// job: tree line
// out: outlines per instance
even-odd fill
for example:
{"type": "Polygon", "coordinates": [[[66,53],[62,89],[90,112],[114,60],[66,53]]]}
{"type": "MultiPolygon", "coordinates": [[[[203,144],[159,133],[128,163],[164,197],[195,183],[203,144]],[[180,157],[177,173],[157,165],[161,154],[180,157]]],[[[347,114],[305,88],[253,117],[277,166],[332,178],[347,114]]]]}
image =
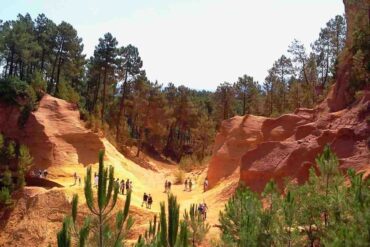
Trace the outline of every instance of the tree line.
{"type": "MultiPolygon", "coordinates": [[[[106,136],[123,152],[127,146],[136,146],[138,157],[143,149],[169,157],[178,162],[189,156],[200,161],[211,154],[211,145],[216,131],[222,120],[238,115],[251,114],[267,116],[276,116],[299,107],[312,107],[322,98],[335,75],[335,68],[338,55],[344,46],[346,27],[344,16],[337,16],[329,21],[321,30],[318,38],[311,46],[309,54],[301,42],[294,40],[288,50],[288,55],[283,55],[275,61],[264,82],[257,82],[252,76],[244,75],[238,78],[235,83],[225,82],[220,84],[214,92],[204,90],[198,91],[182,86],[175,86],[172,82],[165,85],[147,78],[138,48],[133,45],[119,46],[118,41],[111,33],[106,33],[99,39],[92,56],[88,58],[83,54],[83,43],[77,32],[70,23],[63,22],[56,24],[42,13],[34,19],[28,14],[18,16],[16,20],[0,21],[0,64],[2,68],[2,87],[17,79],[31,85],[27,92],[40,98],[44,92],[78,104],[83,119],[87,121],[87,125],[96,131],[103,130],[106,136]]],[[[27,107],[28,111],[34,107],[27,107]]]]}

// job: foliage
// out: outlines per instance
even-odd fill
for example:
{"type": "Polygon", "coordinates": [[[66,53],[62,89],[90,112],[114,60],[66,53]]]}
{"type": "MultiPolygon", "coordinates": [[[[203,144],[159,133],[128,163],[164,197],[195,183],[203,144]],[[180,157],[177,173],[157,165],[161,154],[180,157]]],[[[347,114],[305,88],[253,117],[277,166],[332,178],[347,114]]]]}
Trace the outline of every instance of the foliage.
{"type": "Polygon", "coordinates": [[[338,159],[329,146],[325,146],[323,151],[316,159],[320,176],[317,175],[315,169],[311,167],[309,180],[302,185],[291,183],[287,184],[286,192],[279,196],[275,183],[270,181],[262,194],[262,200],[266,206],[262,208],[259,197],[246,188],[242,186],[237,189],[234,195],[225,206],[225,210],[220,213],[220,218],[223,246],[316,246],[320,244],[327,246],[368,246],[370,242],[370,232],[366,230],[370,228],[370,193],[369,180],[364,180],[362,172],[357,174],[354,170],[348,170],[348,176],[350,180],[350,187],[345,184],[344,175],[338,171],[338,159]]]}
{"type": "Polygon", "coordinates": [[[226,246],[258,246],[257,243],[261,221],[260,216],[262,207],[261,203],[256,194],[242,186],[237,189],[235,193],[227,203],[224,211],[220,213],[219,222],[220,220],[222,236],[221,237],[226,246]]]}
{"type": "Polygon", "coordinates": [[[38,101],[39,100],[41,100],[41,99],[45,93],[47,88],[47,83],[42,77],[42,76],[41,72],[37,71],[35,71],[33,75],[33,77],[30,84],[33,89],[36,93],[38,101]]]}
{"type": "Polygon", "coordinates": [[[11,196],[15,190],[24,188],[25,182],[25,175],[29,168],[32,163],[33,159],[29,152],[28,148],[24,145],[17,142],[0,134],[0,184],[1,194],[2,200],[0,200],[0,205],[8,205],[12,203],[11,196]]]}
{"type": "Polygon", "coordinates": [[[10,104],[20,106],[28,105],[31,109],[34,109],[35,102],[36,100],[36,96],[34,90],[25,82],[15,77],[12,77],[4,79],[0,79],[0,99],[10,104]]]}
{"type": "Polygon", "coordinates": [[[4,205],[6,206],[11,204],[12,202],[10,193],[8,188],[7,187],[3,187],[2,189],[1,187],[0,194],[0,205],[4,205]]]}
{"type": "Polygon", "coordinates": [[[84,189],[86,202],[91,214],[85,218],[83,225],[79,229],[77,223],[78,195],[74,195],[72,202],[72,212],[71,216],[65,218],[63,222],[63,226],[57,236],[58,242],[58,246],[70,246],[73,238],[78,242],[78,246],[88,246],[93,243],[100,247],[105,246],[123,246],[125,237],[127,233],[133,225],[133,219],[128,216],[131,199],[131,192],[129,191],[126,197],[124,208],[118,211],[115,218],[115,222],[113,230],[110,226],[109,220],[112,216],[112,212],[115,207],[118,197],[118,193],[119,189],[114,180],[114,171],[113,167],[105,168],[103,163],[104,155],[104,151],[99,151],[99,170],[98,174],[99,178],[97,191],[96,202],[94,200],[91,176],[92,176],[91,167],[87,168],[87,173],[85,179],[85,185],[84,189]],[[92,236],[88,235],[92,232],[92,236]]]}
{"type": "Polygon", "coordinates": [[[148,229],[145,233],[143,237],[141,234],[135,246],[138,247],[162,247],[166,246],[171,247],[188,247],[188,226],[186,221],[180,221],[179,216],[179,212],[180,206],[177,202],[177,198],[173,195],[171,193],[168,197],[167,214],[166,213],[166,206],[164,202],[160,203],[160,212],[158,226],[157,225],[157,218],[158,217],[154,216],[153,224],[151,221],[148,229]]]}
{"type": "Polygon", "coordinates": [[[60,98],[70,102],[76,104],[79,102],[80,98],[79,94],[68,84],[63,80],[61,80],[58,85],[56,96],[60,98]]]}
{"type": "Polygon", "coordinates": [[[197,246],[201,244],[204,239],[210,228],[210,225],[203,220],[203,215],[201,215],[198,209],[198,205],[194,204],[190,204],[189,212],[185,210],[183,218],[187,225],[189,230],[189,238],[192,244],[192,246],[197,246]]]}

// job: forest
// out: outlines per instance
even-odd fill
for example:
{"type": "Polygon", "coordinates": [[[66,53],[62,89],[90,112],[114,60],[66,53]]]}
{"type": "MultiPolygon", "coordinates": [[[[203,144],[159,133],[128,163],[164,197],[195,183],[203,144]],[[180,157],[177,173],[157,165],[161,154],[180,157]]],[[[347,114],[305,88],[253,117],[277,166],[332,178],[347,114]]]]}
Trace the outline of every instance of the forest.
{"type": "Polygon", "coordinates": [[[0,21],[0,61],[1,71],[0,95],[4,100],[18,104],[22,111],[21,126],[31,111],[37,109],[37,105],[43,94],[47,93],[76,104],[80,110],[82,119],[87,122],[87,126],[97,132],[102,131],[119,150],[125,153],[127,148],[134,146],[138,157],[142,150],[164,156],[178,162],[188,158],[200,162],[210,155],[213,140],[221,121],[237,115],[251,114],[265,116],[276,116],[293,111],[297,108],[312,108],[324,98],[334,79],[338,55],[344,47],[346,32],[345,18],[339,15],[331,18],[320,31],[317,39],[308,50],[299,40],[294,40],[287,48],[287,52],[277,59],[269,70],[264,81],[258,82],[250,75],[241,75],[232,82],[221,82],[215,91],[197,91],[184,86],[176,86],[172,81],[165,85],[160,82],[148,80],[138,48],[131,44],[119,46],[116,38],[109,32],[103,35],[97,42],[93,56],[87,58],[84,52],[83,40],[72,25],[63,21],[57,24],[43,14],[38,15],[34,20],[29,14],[19,15],[16,20],[0,21]]]}

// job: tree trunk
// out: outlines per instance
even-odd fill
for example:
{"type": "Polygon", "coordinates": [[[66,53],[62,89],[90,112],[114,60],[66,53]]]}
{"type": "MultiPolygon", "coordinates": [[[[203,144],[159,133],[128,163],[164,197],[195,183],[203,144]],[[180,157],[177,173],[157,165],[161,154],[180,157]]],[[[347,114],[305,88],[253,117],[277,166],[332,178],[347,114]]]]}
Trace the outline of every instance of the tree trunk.
{"type": "Polygon", "coordinates": [[[49,94],[53,93],[54,89],[54,77],[56,65],[59,58],[59,50],[58,53],[57,53],[53,63],[53,66],[50,80],[49,85],[47,90],[49,94]]]}
{"type": "Polygon", "coordinates": [[[245,111],[246,107],[246,95],[247,94],[243,93],[243,116],[245,115],[246,109],[245,111]]]}
{"type": "Polygon", "coordinates": [[[107,72],[107,68],[104,69],[103,87],[103,95],[102,102],[101,117],[101,121],[103,125],[104,123],[104,116],[105,106],[106,90],[106,82],[107,72]]]}
{"type": "Polygon", "coordinates": [[[124,116],[124,103],[126,95],[127,76],[127,71],[126,70],[125,76],[125,80],[122,86],[122,96],[121,98],[119,111],[117,119],[116,128],[116,139],[117,143],[118,143],[120,136],[120,124],[122,116],[123,114],[124,116]]]}
{"type": "Polygon", "coordinates": [[[59,56],[59,59],[57,68],[57,72],[56,85],[56,90],[57,94],[59,92],[58,89],[60,78],[60,73],[63,61],[62,56],[59,56]]]}
{"type": "Polygon", "coordinates": [[[305,66],[306,68],[305,62],[302,63],[303,69],[303,73],[306,84],[310,83],[308,81],[308,79],[306,73],[306,71],[305,66]]]}
{"type": "Polygon", "coordinates": [[[98,79],[94,94],[93,102],[92,103],[91,110],[92,112],[95,108],[97,102],[100,89],[101,76],[101,72],[99,71],[98,79]]]}
{"type": "Polygon", "coordinates": [[[11,49],[10,63],[9,72],[9,76],[12,76],[13,74],[14,59],[14,49],[15,48],[11,49]]]}
{"type": "Polygon", "coordinates": [[[41,65],[40,72],[43,73],[44,71],[44,65],[45,55],[45,51],[46,50],[42,49],[41,61],[41,65]]]}

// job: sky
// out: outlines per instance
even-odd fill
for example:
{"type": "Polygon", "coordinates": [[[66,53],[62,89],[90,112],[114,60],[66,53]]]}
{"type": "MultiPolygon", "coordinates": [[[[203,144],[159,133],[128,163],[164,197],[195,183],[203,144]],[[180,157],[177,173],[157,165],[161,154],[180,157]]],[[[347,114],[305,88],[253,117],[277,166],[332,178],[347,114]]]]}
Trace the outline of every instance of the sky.
{"type": "Polygon", "coordinates": [[[144,67],[150,80],[165,84],[172,82],[176,85],[183,85],[196,89],[215,90],[221,82],[233,82],[246,73],[262,83],[267,74],[267,71],[280,56],[287,53],[288,46],[295,39],[302,41],[308,51],[310,44],[317,38],[321,28],[325,26],[326,22],[335,15],[344,13],[344,6],[342,0],[193,0],[40,0],[0,0],[0,19],[5,20],[15,19],[18,13],[30,13],[34,19],[41,12],[58,24],[63,20],[73,25],[84,42],[84,53],[91,57],[98,40],[105,33],[110,32],[118,39],[120,47],[131,44],[137,47],[144,63],[144,67]]]}

